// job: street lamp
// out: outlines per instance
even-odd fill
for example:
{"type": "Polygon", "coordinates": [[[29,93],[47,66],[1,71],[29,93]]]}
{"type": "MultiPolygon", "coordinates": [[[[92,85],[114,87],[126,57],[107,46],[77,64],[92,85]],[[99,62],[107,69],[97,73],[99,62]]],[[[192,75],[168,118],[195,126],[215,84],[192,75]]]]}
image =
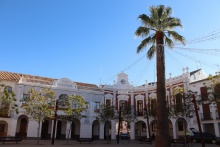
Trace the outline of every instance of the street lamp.
{"type": "Polygon", "coordinates": [[[119,108],[119,116],[118,129],[117,143],[118,145],[119,143],[119,137],[120,133],[121,121],[121,114],[122,106],[124,103],[124,101],[121,101],[121,104],[119,108]]]}
{"type": "Polygon", "coordinates": [[[195,94],[193,94],[194,93],[189,93],[192,94],[192,99],[193,98],[192,102],[193,102],[196,115],[198,125],[199,129],[199,132],[201,140],[202,147],[205,147],[204,141],[202,133],[201,125],[199,116],[198,111],[198,109],[196,103],[195,95],[196,93],[197,95],[197,92],[195,92],[195,94]]]}

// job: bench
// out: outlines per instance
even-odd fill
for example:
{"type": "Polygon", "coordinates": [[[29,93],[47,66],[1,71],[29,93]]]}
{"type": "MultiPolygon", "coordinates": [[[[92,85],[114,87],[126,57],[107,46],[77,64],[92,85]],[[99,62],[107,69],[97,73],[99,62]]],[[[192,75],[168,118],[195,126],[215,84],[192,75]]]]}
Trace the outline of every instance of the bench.
{"type": "Polygon", "coordinates": [[[92,138],[79,138],[77,141],[81,143],[82,142],[89,142],[89,143],[94,141],[94,139],[92,138]]]}
{"type": "Polygon", "coordinates": [[[141,138],[137,140],[140,141],[142,143],[150,143],[151,145],[151,139],[149,138],[143,137],[145,138],[141,138]]]}
{"type": "Polygon", "coordinates": [[[191,142],[188,138],[186,141],[183,139],[172,139],[171,142],[173,145],[182,144],[185,146],[187,143],[188,147],[190,142],[191,144],[191,142]]]}
{"type": "Polygon", "coordinates": [[[3,142],[3,144],[6,142],[16,142],[17,143],[22,141],[22,137],[0,137],[0,142],[3,142]]]}

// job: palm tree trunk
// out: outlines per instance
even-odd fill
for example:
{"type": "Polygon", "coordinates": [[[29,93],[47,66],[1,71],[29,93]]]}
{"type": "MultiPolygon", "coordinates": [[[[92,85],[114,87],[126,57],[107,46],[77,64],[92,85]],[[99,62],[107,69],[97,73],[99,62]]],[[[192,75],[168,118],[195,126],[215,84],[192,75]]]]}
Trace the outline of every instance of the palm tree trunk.
{"type": "Polygon", "coordinates": [[[157,68],[157,129],[155,146],[158,147],[170,147],[171,145],[169,130],[168,121],[168,113],[166,107],[166,92],[165,73],[165,58],[163,37],[164,37],[163,32],[157,32],[156,40],[157,42],[156,54],[157,68]]]}

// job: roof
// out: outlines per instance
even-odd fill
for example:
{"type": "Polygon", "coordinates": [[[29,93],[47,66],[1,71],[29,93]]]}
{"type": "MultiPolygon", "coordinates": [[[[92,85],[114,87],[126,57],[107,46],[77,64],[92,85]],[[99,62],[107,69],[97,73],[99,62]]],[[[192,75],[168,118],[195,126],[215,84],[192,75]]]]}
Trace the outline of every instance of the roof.
{"type": "MultiPolygon", "coordinates": [[[[59,79],[45,77],[29,75],[27,74],[23,74],[11,72],[4,71],[0,71],[0,80],[14,82],[19,82],[19,81],[22,77],[27,79],[29,81],[27,82],[39,83],[44,84],[53,85],[53,82],[59,79]]],[[[74,82],[76,83],[78,88],[81,89],[87,89],[89,90],[94,89],[98,89],[98,86],[94,84],[85,83],[79,82],[74,82]]]]}
{"type": "Polygon", "coordinates": [[[197,72],[201,70],[202,69],[200,69],[190,72],[190,76],[191,76],[197,72]]]}

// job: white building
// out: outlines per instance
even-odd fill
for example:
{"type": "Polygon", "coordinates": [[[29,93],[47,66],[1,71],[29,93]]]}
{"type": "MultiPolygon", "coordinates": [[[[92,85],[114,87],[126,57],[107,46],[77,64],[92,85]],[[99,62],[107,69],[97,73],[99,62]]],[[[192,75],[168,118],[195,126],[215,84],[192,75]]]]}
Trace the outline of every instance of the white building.
{"type": "MultiPolygon", "coordinates": [[[[123,101],[126,105],[130,105],[136,107],[137,117],[137,121],[129,124],[125,122],[120,130],[121,132],[128,131],[131,139],[136,139],[144,136],[148,136],[148,131],[156,133],[156,122],[152,116],[150,119],[150,129],[147,128],[147,121],[144,117],[144,110],[147,105],[150,110],[155,110],[156,106],[156,96],[157,98],[156,89],[157,83],[148,83],[146,80],[146,84],[135,87],[129,82],[128,75],[123,72],[118,75],[116,80],[113,85],[101,85],[99,86],[92,84],[76,82],[66,78],[58,79],[48,78],[36,76],[0,71],[0,80],[12,89],[16,94],[20,109],[22,105],[22,99],[26,97],[28,92],[32,88],[49,87],[55,91],[57,98],[61,98],[66,95],[70,95],[74,94],[78,95],[82,95],[89,104],[89,109],[84,113],[87,117],[80,120],[75,119],[72,124],[59,120],[56,126],[55,137],[58,139],[63,139],[67,138],[69,125],[72,125],[72,128],[70,138],[75,139],[80,137],[85,138],[90,138],[103,139],[107,136],[104,124],[96,120],[96,112],[100,107],[100,103],[109,103],[115,106],[117,111],[123,101]]],[[[172,94],[175,89],[182,88],[186,92],[189,90],[196,91],[200,94],[208,98],[207,89],[204,89],[204,82],[207,81],[207,75],[200,69],[192,72],[188,72],[188,68],[183,69],[182,75],[175,77],[170,76],[166,82],[167,88],[167,103],[171,105],[184,102],[184,99],[179,99],[172,94]]],[[[15,136],[15,135],[31,138],[37,137],[37,122],[29,120],[28,117],[20,113],[17,115],[12,113],[5,116],[0,116],[0,136],[15,136]]],[[[200,107],[199,112],[202,125],[202,130],[210,133],[219,137],[219,128],[220,120],[218,116],[220,109],[218,110],[216,106],[217,104],[204,103],[200,107]]],[[[195,128],[198,130],[196,118],[188,120],[185,118],[171,118],[169,122],[170,134],[173,139],[183,137],[185,131],[183,125],[187,123],[187,129],[191,128],[195,128]]],[[[41,139],[50,139],[52,135],[53,120],[48,118],[41,125],[40,131],[41,131],[41,139]]],[[[112,139],[116,139],[117,127],[118,120],[112,120],[110,132],[112,139]]],[[[60,109],[57,113],[62,113],[60,109]]]]}

